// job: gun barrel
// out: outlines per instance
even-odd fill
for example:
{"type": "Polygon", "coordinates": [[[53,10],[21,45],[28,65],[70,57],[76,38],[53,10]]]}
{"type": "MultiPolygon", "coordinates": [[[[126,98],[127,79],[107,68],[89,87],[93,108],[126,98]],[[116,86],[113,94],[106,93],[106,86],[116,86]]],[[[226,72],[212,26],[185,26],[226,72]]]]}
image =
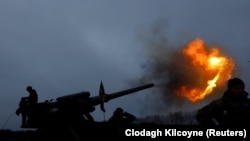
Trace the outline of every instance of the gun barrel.
{"type": "Polygon", "coordinates": [[[106,102],[110,100],[113,99],[126,95],[139,91],[141,91],[141,90],[149,88],[154,86],[154,83],[150,83],[145,85],[140,86],[125,90],[113,93],[106,95],[105,99],[105,103],[106,102]]]}

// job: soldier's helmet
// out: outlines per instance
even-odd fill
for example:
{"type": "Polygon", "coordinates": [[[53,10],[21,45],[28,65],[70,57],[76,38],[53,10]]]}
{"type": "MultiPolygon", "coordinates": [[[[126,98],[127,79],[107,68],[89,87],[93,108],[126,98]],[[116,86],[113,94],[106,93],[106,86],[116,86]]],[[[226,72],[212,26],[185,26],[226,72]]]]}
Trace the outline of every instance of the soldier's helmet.
{"type": "Polygon", "coordinates": [[[123,109],[120,107],[116,108],[116,110],[114,112],[115,115],[121,115],[123,113],[123,109]]]}
{"type": "Polygon", "coordinates": [[[233,78],[228,81],[228,86],[227,84],[228,89],[229,89],[237,85],[243,85],[241,86],[245,87],[245,85],[243,81],[241,79],[237,78],[233,78]]]}
{"type": "Polygon", "coordinates": [[[31,91],[32,89],[32,87],[31,86],[27,86],[26,89],[27,91],[31,91]]]}

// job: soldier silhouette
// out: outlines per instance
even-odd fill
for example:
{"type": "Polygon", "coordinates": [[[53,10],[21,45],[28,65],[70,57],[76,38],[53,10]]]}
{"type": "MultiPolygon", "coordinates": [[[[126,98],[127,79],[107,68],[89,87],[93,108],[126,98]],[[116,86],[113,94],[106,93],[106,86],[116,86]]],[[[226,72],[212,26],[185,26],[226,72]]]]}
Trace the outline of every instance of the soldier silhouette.
{"type": "Polygon", "coordinates": [[[27,109],[28,101],[27,97],[22,97],[19,103],[19,107],[16,111],[16,115],[20,116],[18,115],[21,114],[22,118],[22,126],[25,126],[27,123],[27,109]]]}
{"type": "Polygon", "coordinates": [[[34,122],[36,115],[36,111],[37,113],[36,108],[35,110],[38,100],[38,95],[35,89],[30,86],[27,86],[26,90],[27,90],[29,94],[28,98],[28,102],[27,117],[28,115],[27,123],[28,125],[32,125],[36,124],[34,122]]]}
{"type": "Polygon", "coordinates": [[[109,119],[109,123],[114,126],[118,127],[122,127],[130,124],[137,118],[135,116],[127,112],[125,112],[122,108],[118,107],[113,113],[112,117],[109,119]]]}
{"type": "Polygon", "coordinates": [[[25,97],[22,97],[20,102],[19,103],[19,107],[16,111],[16,115],[17,113],[18,117],[20,113],[22,116],[22,123],[21,127],[27,126],[26,125],[31,123],[32,119],[34,116],[35,111],[34,109],[38,101],[38,95],[35,89],[34,90],[31,86],[27,86],[26,88],[27,92],[28,90],[29,96],[25,97]]]}
{"type": "Polygon", "coordinates": [[[197,113],[196,118],[199,123],[205,125],[234,125],[232,124],[239,125],[246,125],[249,123],[250,115],[250,99],[248,98],[248,94],[245,90],[245,85],[243,81],[241,79],[237,78],[233,78],[228,80],[227,89],[224,93],[222,97],[218,99],[213,101],[207,105],[198,110],[197,113]]]}
{"type": "Polygon", "coordinates": [[[34,89],[30,86],[29,86],[25,89],[27,90],[29,94],[28,98],[28,102],[29,106],[33,106],[37,104],[38,100],[38,95],[35,89],[34,89]]]}

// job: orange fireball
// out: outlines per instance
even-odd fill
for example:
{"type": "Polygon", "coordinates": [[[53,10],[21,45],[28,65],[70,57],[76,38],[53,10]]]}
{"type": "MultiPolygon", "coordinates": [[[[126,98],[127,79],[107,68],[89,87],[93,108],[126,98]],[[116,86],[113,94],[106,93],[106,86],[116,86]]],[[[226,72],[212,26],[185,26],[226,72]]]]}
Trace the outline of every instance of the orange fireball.
{"type": "MultiPolygon", "coordinates": [[[[199,85],[195,86],[182,85],[176,91],[179,96],[181,96],[185,97],[190,101],[195,103],[200,101],[210,94],[212,93],[214,88],[223,84],[231,77],[233,69],[234,69],[235,65],[233,60],[229,57],[225,55],[223,55],[219,48],[215,47],[208,47],[203,40],[197,38],[188,43],[183,50],[183,55],[186,59],[186,60],[192,67],[200,72],[202,76],[202,80],[200,81],[199,85]]],[[[195,79],[197,78],[192,78],[195,79]]]]}

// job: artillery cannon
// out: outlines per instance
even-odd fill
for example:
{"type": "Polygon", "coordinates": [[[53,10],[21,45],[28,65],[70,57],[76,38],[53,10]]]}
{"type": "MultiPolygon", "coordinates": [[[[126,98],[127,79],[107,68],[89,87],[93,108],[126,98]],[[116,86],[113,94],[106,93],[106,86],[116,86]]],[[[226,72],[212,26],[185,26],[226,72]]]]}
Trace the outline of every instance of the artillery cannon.
{"type": "Polygon", "coordinates": [[[79,141],[90,137],[95,138],[99,136],[113,137],[113,135],[117,135],[116,131],[115,131],[108,126],[107,122],[96,122],[90,114],[92,112],[95,110],[95,106],[100,105],[101,110],[105,113],[104,103],[117,98],[124,96],[146,89],[153,87],[155,84],[151,83],[128,89],[108,94],[105,91],[102,82],[101,82],[99,90],[99,95],[90,97],[90,91],[84,91],[63,96],[56,98],[56,100],[47,100],[44,102],[38,102],[35,106],[26,108],[28,117],[27,124],[20,126],[23,128],[31,128],[36,129],[34,136],[35,140],[45,140],[49,141],[60,140],[74,140],[79,141]]]}
{"type": "Polygon", "coordinates": [[[95,110],[95,106],[100,105],[101,110],[105,112],[104,103],[114,99],[146,89],[154,86],[153,82],[148,84],[132,88],[108,94],[105,91],[102,82],[101,82],[99,90],[99,95],[90,97],[90,91],[84,91],[77,93],[67,95],[56,98],[56,101],[51,101],[39,102],[36,106],[27,108],[27,112],[28,118],[27,124],[20,127],[25,128],[37,128],[57,127],[70,126],[85,122],[86,126],[86,121],[94,122],[93,117],[89,114],[95,110]]]}

